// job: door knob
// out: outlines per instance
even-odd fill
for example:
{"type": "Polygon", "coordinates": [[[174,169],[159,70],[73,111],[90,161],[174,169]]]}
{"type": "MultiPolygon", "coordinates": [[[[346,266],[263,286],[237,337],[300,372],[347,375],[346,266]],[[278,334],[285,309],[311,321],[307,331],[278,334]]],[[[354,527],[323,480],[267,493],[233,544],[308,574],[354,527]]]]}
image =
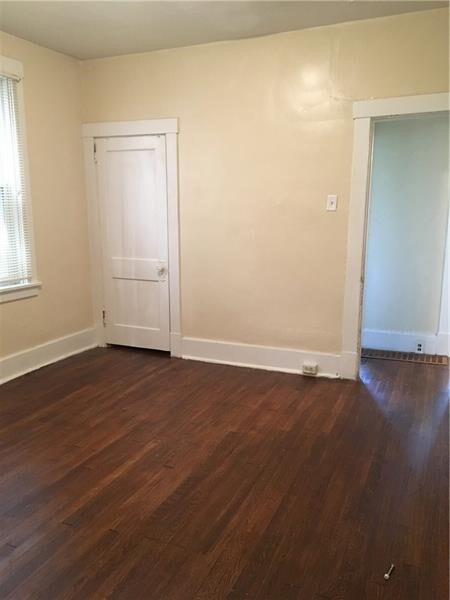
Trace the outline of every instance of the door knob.
{"type": "Polygon", "coordinates": [[[161,278],[165,276],[167,271],[165,267],[164,266],[160,266],[157,271],[158,276],[161,277],[161,278]]]}

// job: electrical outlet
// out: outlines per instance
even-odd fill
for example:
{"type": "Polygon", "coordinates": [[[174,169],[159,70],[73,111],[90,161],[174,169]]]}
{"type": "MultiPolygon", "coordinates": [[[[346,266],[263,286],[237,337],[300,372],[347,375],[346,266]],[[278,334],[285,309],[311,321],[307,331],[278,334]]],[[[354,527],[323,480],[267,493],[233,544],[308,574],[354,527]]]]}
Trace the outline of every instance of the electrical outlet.
{"type": "Polygon", "coordinates": [[[302,371],[303,375],[314,376],[316,376],[318,372],[318,363],[314,361],[304,361],[302,367],[302,371]]]}
{"type": "Polygon", "coordinates": [[[417,342],[416,347],[416,353],[423,353],[424,351],[423,345],[424,346],[422,342],[417,342]]]}
{"type": "Polygon", "coordinates": [[[332,195],[328,195],[327,197],[327,201],[326,210],[329,211],[335,211],[337,210],[337,206],[338,196],[334,194],[332,195]]]}

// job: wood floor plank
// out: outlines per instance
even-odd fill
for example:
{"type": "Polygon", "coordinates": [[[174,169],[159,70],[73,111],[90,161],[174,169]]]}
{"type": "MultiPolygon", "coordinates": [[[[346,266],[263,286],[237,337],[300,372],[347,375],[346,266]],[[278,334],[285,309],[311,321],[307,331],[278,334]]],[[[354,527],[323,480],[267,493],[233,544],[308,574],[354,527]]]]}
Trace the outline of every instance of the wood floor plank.
{"type": "Polygon", "coordinates": [[[448,411],[448,369],[440,366],[365,359],[359,382],[316,380],[293,375],[172,359],[163,353],[120,348],[90,350],[5,384],[0,390],[0,599],[63,599],[202,600],[215,599],[252,600],[438,600],[448,598],[448,492],[449,476],[448,411]],[[397,566],[388,583],[382,576],[392,562],[397,566]]]}

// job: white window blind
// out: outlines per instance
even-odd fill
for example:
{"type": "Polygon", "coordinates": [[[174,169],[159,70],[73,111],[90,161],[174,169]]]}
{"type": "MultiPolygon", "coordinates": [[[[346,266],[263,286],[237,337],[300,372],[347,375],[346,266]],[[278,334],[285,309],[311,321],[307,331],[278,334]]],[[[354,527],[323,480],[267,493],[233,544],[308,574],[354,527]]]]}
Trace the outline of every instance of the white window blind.
{"type": "Polygon", "coordinates": [[[29,283],[32,276],[31,253],[31,225],[27,209],[24,162],[24,147],[21,123],[19,121],[18,92],[18,82],[12,78],[0,75],[0,288],[29,283]]]}

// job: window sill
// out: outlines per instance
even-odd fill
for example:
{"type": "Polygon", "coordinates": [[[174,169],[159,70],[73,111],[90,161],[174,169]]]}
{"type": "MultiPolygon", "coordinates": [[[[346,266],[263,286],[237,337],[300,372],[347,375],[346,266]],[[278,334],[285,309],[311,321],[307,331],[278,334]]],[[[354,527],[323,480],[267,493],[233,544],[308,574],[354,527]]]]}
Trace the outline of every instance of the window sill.
{"type": "Polygon", "coordinates": [[[13,301],[31,297],[36,296],[39,294],[41,287],[41,282],[30,282],[30,283],[8,286],[4,287],[0,287],[0,304],[13,301]]]}

